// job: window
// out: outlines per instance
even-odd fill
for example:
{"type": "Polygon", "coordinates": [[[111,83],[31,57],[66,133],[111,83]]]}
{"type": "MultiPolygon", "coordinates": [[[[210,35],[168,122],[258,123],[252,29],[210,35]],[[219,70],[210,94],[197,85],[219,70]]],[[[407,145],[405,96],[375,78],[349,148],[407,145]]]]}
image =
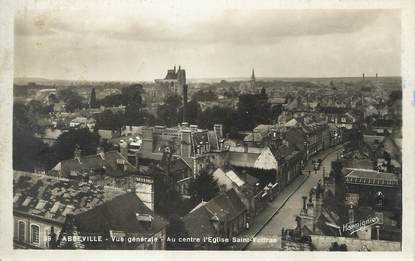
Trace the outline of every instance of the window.
{"type": "Polygon", "coordinates": [[[19,221],[18,224],[18,240],[21,241],[25,241],[25,223],[23,221],[19,221]]]}
{"type": "Polygon", "coordinates": [[[39,238],[40,239],[39,235],[40,229],[38,225],[31,225],[31,243],[35,244],[39,244],[40,242],[39,238]]]}

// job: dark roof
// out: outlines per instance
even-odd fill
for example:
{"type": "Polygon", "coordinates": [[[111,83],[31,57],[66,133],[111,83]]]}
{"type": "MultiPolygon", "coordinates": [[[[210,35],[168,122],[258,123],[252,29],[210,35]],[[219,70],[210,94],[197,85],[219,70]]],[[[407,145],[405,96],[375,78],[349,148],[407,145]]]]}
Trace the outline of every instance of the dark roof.
{"type": "Polygon", "coordinates": [[[301,130],[297,128],[289,128],[286,134],[286,139],[291,143],[298,149],[301,151],[305,151],[305,147],[304,143],[306,140],[305,133],[301,130]]]}
{"type": "Polygon", "coordinates": [[[166,226],[167,226],[168,222],[160,216],[154,214],[138,197],[135,193],[131,192],[117,197],[93,209],[75,216],[75,221],[78,228],[81,233],[89,232],[102,233],[108,232],[110,230],[120,231],[139,234],[143,236],[150,236],[156,233],[166,226]],[[145,221],[138,221],[136,214],[145,215],[149,215],[154,218],[152,221],[151,226],[147,226],[145,221]]]}
{"type": "Polygon", "coordinates": [[[178,159],[175,159],[171,162],[170,169],[171,172],[175,172],[183,170],[191,170],[190,166],[181,158],[176,158],[178,159]]]}
{"type": "Polygon", "coordinates": [[[61,223],[63,224],[66,214],[77,214],[91,209],[116,196],[125,193],[120,190],[114,189],[104,188],[87,183],[80,183],[65,179],[59,179],[54,177],[38,174],[18,171],[14,171],[13,180],[13,210],[25,214],[61,223]]]}
{"type": "Polygon", "coordinates": [[[343,224],[347,223],[345,215],[345,208],[343,202],[337,202],[334,196],[331,192],[325,192],[324,194],[322,210],[321,214],[316,222],[316,226],[319,233],[326,235],[339,236],[339,232],[338,229],[333,227],[327,224],[337,225],[341,227],[343,224]]]}
{"type": "Polygon", "coordinates": [[[232,189],[227,191],[220,194],[208,202],[204,204],[200,204],[200,206],[192,211],[183,218],[184,224],[190,236],[201,237],[209,236],[213,236],[217,234],[217,232],[211,221],[213,217],[216,218],[221,222],[230,221],[242,214],[246,209],[245,205],[241,201],[234,189],[232,189]]]}
{"type": "Polygon", "coordinates": [[[183,218],[183,222],[187,231],[190,236],[199,237],[203,237],[214,236],[218,233],[211,222],[211,218],[212,216],[210,212],[203,206],[196,209],[188,214],[183,218]]]}
{"type": "Polygon", "coordinates": [[[61,173],[62,177],[69,178],[71,177],[71,173],[75,172],[76,174],[91,173],[95,174],[99,174],[116,177],[119,177],[136,174],[138,173],[138,169],[128,162],[128,160],[117,151],[108,151],[107,153],[106,151],[103,159],[100,155],[94,155],[82,156],[79,160],[75,159],[71,159],[65,160],[60,162],[61,173]],[[127,169],[124,172],[124,163],[127,169]],[[119,162],[123,162],[123,164],[117,163],[119,162]]]}
{"type": "Polygon", "coordinates": [[[226,216],[227,220],[232,220],[238,216],[247,209],[246,208],[239,198],[234,189],[232,189],[220,194],[207,203],[205,206],[208,210],[214,213],[219,214],[219,216],[226,216]]]}

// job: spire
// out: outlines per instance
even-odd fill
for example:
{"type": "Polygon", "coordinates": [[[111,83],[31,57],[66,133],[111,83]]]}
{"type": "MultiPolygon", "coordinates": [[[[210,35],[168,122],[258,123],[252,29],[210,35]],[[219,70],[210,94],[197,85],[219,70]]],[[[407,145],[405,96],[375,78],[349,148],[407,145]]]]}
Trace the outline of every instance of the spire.
{"type": "Polygon", "coordinates": [[[255,80],[254,67],[252,70],[251,81],[255,82],[255,80]]]}

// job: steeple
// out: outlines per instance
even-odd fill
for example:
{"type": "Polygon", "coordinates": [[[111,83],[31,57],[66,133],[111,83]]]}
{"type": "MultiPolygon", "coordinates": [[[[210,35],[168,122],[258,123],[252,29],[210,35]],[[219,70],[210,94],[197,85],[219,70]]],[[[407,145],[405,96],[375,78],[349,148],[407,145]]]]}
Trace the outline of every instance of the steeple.
{"type": "Polygon", "coordinates": [[[254,67],[252,70],[251,81],[255,82],[255,80],[254,67]]]}

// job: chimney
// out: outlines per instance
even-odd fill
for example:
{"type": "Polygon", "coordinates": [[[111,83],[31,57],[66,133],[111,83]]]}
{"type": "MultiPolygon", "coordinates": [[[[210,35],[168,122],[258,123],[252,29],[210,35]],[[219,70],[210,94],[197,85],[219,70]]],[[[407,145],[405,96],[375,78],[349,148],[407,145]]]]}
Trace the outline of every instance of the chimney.
{"type": "Polygon", "coordinates": [[[365,73],[362,74],[362,79],[365,80],[365,73]]]}
{"type": "Polygon", "coordinates": [[[221,124],[214,124],[214,131],[216,134],[218,138],[219,139],[223,138],[223,125],[221,124]]]}
{"type": "Polygon", "coordinates": [[[244,142],[243,147],[244,145],[244,153],[248,153],[248,146],[247,142],[244,142]]]}
{"type": "Polygon", "coordinates": [[[185,84],[183,86],[183,111],[182,122],[186,122],[187,120],[187,96],[188,86],[189,85],[185,84]]]}
{"type": "Polygon", "coordinates": [[[176,65],[174,65],[174,72],[176,75],[176,65]]]}
{"type": "Polygon", "coordinates": [[[122,139],[123,140],[120,140],[119,144],[119,148],[121,155],[122,155],[127,158],[128,156],[128,143],[122,139]]]}
{"type": "Polygon", "coordinates": [[[79,161],[80,162],[81,162],[82,150],[81,150],[79,145],[77,145],[75,146],[74,155],[74,159],[79,161]]]}
{"type": "Polygon", "coordinates": [[[376,73],[376,79],[378,79],[378,73],[376,73]]]}

